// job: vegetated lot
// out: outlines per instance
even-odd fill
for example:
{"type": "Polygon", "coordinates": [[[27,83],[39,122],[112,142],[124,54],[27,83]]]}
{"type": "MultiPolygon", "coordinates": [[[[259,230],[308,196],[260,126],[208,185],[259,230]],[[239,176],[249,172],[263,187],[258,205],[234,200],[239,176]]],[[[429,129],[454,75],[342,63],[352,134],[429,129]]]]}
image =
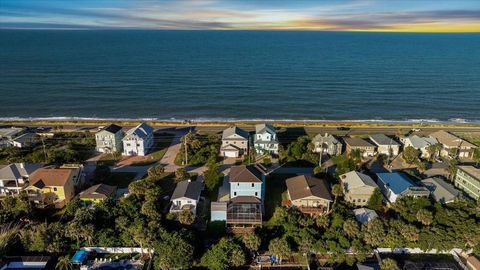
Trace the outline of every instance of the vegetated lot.
{"type": "Polygon", "coordinates": [[[395,260],[402,269],[409,270],[437,269],[460,270],[462,269],[451,255],[417,254],[389,254],[385,255],[381,255],[382,258],[391,258],[395,260]]]}
{"type": "Polygon", "coordinates": [[[132,172],[113,172],[109,174],[109,176],[105,179],[104,183],[109,185],[116,186],[119,188],[127,188],[128,186],[133,180],[136,175],[136,173],[132,172]]]}
{"type": "Polygon", "coordinates": [[[174,134],[162,132],[163,133],[155,133],[154,136],[154,145],[150,151],[150,153],[146,156],[145,160],[140,161],[136,161],[131,164],[133,166],[143,166],[152,164],[161,160],[167,151],[172,142],[173,139],[175,135],[174,134]]]}
{"type": "Polygon", "coordinates": [[[175,165],[183,165],[185,157],[185,143],[183,143],[186,139],[186,144],[188,156],[188,165],[193,166],[201,166],[206,164],[209,160],[209,158],[213,158],[218,156],[219,151],[221,143],[221,139],[219,135],[209,134],[192,133],[185,135],[182,139],[182,144],[180,150],[177,155],[175,159],[175,165]]]}
{"type": "Polygon", "coordinates": [[[295,176],[290,174],[272,174],[267,177],[266,182],[265,208],[265,215],[264,220],[269,220],[272,216],[274,212],[276,207],[281,206],[283,201],[287,200],[287,189],[285,181],[289,178],[295,176]]]}
{"type": "Polygon", "coordinates": [[[32,147],[19,148],[15,147],[10,147],[0,150],[0,164],[7,164],[16,162],[39,163],[43,162],[48,163],[62,164],[65,163],[79,163],[85,161],[94,154],[95,148],[95,141],[94,134],[87,132],[73,132],[65,133],[55,133],[53,137],[45,138],[32,147]]]}

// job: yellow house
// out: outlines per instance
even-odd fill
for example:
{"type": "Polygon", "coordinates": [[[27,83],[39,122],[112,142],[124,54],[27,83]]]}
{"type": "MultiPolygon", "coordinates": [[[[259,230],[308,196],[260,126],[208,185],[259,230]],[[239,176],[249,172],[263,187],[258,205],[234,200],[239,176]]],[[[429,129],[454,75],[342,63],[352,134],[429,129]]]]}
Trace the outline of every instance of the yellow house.
{"type": "Polygon", "coordinates": [[[51,207],[62,208],[70,201],[71,201],[75,194],[74,187],[74,178],[78,176],[78,168],[41,168],[36,171],[30,176],[29,183],[25,190],[26,190],[29,200],[34,202],[37,207],[42,208],[51,207]]]}
{"type": "Polygon", "coordinates": [[[80,192],[79,196],[80,200],[88,204],[92,203],[95,204],[99,203],[115,196],[116,191],[116,187],[104,184],[99,184],[92,186],[84,191],[80,192]]]}

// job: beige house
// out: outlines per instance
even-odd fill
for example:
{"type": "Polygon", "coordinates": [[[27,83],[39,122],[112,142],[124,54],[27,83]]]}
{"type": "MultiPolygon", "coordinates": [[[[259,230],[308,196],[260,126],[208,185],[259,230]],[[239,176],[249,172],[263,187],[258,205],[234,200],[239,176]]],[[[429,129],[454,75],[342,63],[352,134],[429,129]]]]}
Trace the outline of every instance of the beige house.
{"type": "Polygon", "coordinates": [[[352,171],[347,173],[340,176],[340,180],[343,186],[344,192],[344,199],[348,202],[355,204],[357,206],[365,206],[372,195],[374,191],[378,187],[377,185],[370,176],[360,173],[356,171],[352,171]]]}
{"type": "Polygon", "coordinates": [[[362,156],[365,157],[373,157],[375,153],[375,146],[367,141],[361,138],[353,137],[348,137],[350,138],[345,138],[344,141],[346,145],[346,154],[350,154],[352,150],[354,150],[358,149],[362,152],[362,156]]]}
{"type": "Polygon", "coordinates": [[[330,192],[324,179],[320,179],[309,175],[301,175],[299,176],[293,177],[286,180],[288,201],[289,205],[297,208],[303,213],[311,215],[319,215],[328,213],[330,209],[330,206],[333,201],[330,192]]]}
{"type": "Polygon", "coordinates": [[[439,152],[441,156],[446,157],[472,158],[475,150],[477,146],[450,133],[442,130],[430,134],[430,137],[436,139],[439,143],[443,145],[443,149],[439,152]]]}
{"type": "Polygon", "coordinates": [[[341,155],[343,146],[341,142],[334,136],[330,134],[326,133],[325,135],[317,134],[312,140],[313,145],[314,143],[314,147],[313,151],[316,153],[320,153],[327,154],[331,156],[341,155]]]}
{"type": "Polygon", "coordinates": [[[394,140],[394,139],[383,134],[374,134],[369,137],[372,142],[377,146],[377,153],[389,156],[397,156],[399,153],[400,148],[400,144],[394,140]]]}
{"type": "Polygon", "coordinates": [[[224,130],[222,136],[222,144],[220,150],[220,155],[223,157],[233,157],[237,158],[242,156],[248,153],[249,145],[249,133],[237,127],[233,126],[224,130]]]}

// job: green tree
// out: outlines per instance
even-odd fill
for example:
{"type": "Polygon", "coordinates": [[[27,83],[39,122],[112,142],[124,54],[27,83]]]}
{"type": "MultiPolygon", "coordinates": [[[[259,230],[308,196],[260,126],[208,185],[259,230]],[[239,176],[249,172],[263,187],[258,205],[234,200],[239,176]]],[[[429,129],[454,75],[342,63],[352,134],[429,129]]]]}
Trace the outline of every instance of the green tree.
{"type": "Polygon", "coordinates": [[[480,148],[476,148],[474,151],[473,158],[473,160],[476,162],[477,168],[480,162],[480,148]]]}
{"type": "Polygon", "coordinates": [[[355,220],[351,219],[347,219],[343,224],[343,231],[345,232],[346,236],[350,238],[350,239],[354,238],[359,237],[360,231],[358,224],[355,220]]]}
{"type": "Polygon", "coordinates": [[[368,208],[378,211],[382,209],[383,203],[383,196],[379,188],[375,188],[374,191],[369,199],[367,203],[368,208]]]}
{"type": "Polygon", "coordinates": [[[201,261],[201,266],[209,268],[207,269],[220,270],[229,269],[233,267],[237,267],[241,266],[245,264],[245,255],[241,247],[241,246],[229,239],[223,238],[216,244],[212,247],[202,256],[201,261]]]}
{"type": "Polygon", "coordinates": [[[418,209],[416,216],[417,220],[423,224],[424,225],[430,225],[433,221],[433,216],[431,212],[425,209],[420,209],[419,211],[418,209]]]}
{"type": "Polygon", "coordinates": [[[382,221],[379,219],[373,219],[375,220],[371,221],[362,227],[362,232],[364,236],[364,241],[368,244],[374,247],[377,247],[381,245],[384,238],[386,234],[385,233],[385,228],[382,221]]]}
{"type": "Polygon", "coordinates": [[[381,270],[401,270],[396,261],[392,259],[388,258],[386,258],[381,261],[380,266],[381,270]]]}
{"type": "Polygon", "coordinates": [[[189,179],[190,177],[189,173],[187,172],[185,168],[178,168],[175,172],[175,177],[177,182],[183,181],[189,179]]]}
{"type": "Polygon", "coordinates": [[[439,143],[435,143],[437,144],[428,145],[426,149],[429,155],[429,160],[431,161],[438,156],[440,152],[443,147],[443,145],[439,143]]]}
{"type": "Polygon", "coordinates": [[[178,218],[178,219],[182,224],[189,225],[193,224],[195,220],[195,218],[192,212],[188,209],[184,209],[183,211],[179,213],[178,218]]]}
{"type": "Polygon", "coordinates": [[[156,165],[149,168],[147,174],[148,172],[148,177],[154,178],[158,178],[162,176],[165,172],[165,170],[164,166],[160,165],[156,165]]]}
{"type": "Polygon", "coordinates": [[[271,253],[277,256],[280,265],[282,262],[283,258],[289,256],[292,251],[286,239],[284,238],[276,238],[272,240],[271,240],[268,248],[271,253]]]}
{"type": "Polygon", "coordinates": [[[171,233],[162,232],[159,240],[155,242],[154,246],[155,252],[154,265],[156,270],[181,269],[188,269],[192,267],[194,248],[184,236],[177,232],[171,233]]]}
{"type": "Polygon", "coordinates": [[[219,170],[218,164],[214,162],[212,162],[208,164],[208,168],[207,169],[204,173],[204,178],[205,184],[208,190],[212,191],[216,189],[220,184],[222,179],[222,175],[219,170]]]}
{"type": "Polygon", "coordinates": [[[332,194],[333,194],[335,198],[334,199],[334,205],[336,204],[338,197],[343,195],[343,190],[342,185],[338,184],[334,184],[336,185],[333,185],[332,190],[332,194]]]}
{"type": "Polygon", "coordinates": [[[449,159],[447,163],[448,165],[445,169],[445,170],[448,174],[448,179],[452,181],[456,174],[457,170],[458,161],[454,159],[449,159]]]}
{"type": "Polygon", "coordinates": [[[254,252],[258,251],[259,248],[261,243],[261,239],[260,238],[257,234],[253,233],[247,233],[249,234],[244,234],[242,239],[244,244],[245,244],[245,247],[252,252],[254,252]]]}
{"type": "Polygon", "coordinates": [[[420,152],[416,149],[411,146],[407,146],[406,148],[405,146],[403,153],[402,151],[402,156],[406,163],[407,162],[409,164],[414,164],[420,154],[420,152]]]}
{"type": "Polygon", "coordinates": [[[315,220],[316,225],[320,228],[327,229],[329,227],[330,223],[329,216],[325,215],[320,215],[316,217],[315,220]]]}
{"type": "Polygon", "coordinates": [[[332,157],[332,161],[335,165],[336,166],[336,170],[335,174],[338,175],[340,175],[356,169],[356,165],[354,161],[350,158],[348,157],[344,154],[341,155],[332,157]]]}
{"type": "Polygon", "coordinates": [[[14,241],[18,232],[19,232],[19,226],[15,224],[6,224],[2,226],[0,226],[0,258],[1,258],[6,255],[6,252],[8,248],[14,241]]]}
{"type": "Polygon", "coordinates": [[[55,268],[57,270],[72,270],[72,264],[68,256],[62,256],[58,258],[55,268]]]}

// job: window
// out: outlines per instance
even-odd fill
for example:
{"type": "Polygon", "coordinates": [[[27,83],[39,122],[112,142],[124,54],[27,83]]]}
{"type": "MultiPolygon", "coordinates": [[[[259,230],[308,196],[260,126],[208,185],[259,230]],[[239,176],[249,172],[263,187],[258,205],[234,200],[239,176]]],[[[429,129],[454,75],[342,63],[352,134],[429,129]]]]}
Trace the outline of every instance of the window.
{"type": "Polygon", "coordinates": [[[130,143],[125,144],[128,146],[131,146],[130,143]]]}
{"type": "Polygon", "coordinates": [[[252,182],[251,187],[254,187],[256,185],[253,183],[252,182]]]}
{"type": "Polygon", "coordinates": [[[237,196],[237,192],[234,192],[234,196],[237,196]]]}
{"type": "Polygon", "coordinates": [[[355,203],[357,201],[354,199],[351,201],[355,203]]]}
{"type": "Polygon", "coordinates": [[[55,187],[52,189],[55,191],[57,191],[57,188],[55,187]]]}
{"type": "Polygon", "coordinates": [[[255,196],[258,196],[258,192],[255,192],[255,196]]]}
{"type": "Polygon", "coordinates": [[[239,186],[239,183],[237,183],[237,186],[239,186]]]}

